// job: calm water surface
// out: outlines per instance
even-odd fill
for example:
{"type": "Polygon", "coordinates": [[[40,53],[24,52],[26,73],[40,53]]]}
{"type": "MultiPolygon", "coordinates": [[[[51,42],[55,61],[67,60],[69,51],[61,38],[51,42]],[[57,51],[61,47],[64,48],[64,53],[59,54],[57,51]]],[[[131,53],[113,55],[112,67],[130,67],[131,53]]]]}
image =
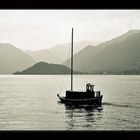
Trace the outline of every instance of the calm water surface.
{"type": "Polygon", "coordinates": [[[58,92],[60,95],[64,95],[66,90],[70,88],[70,76],[54,75],[32,75],[28,76],[24,75],[1,75],[0,78],[0,130],[140,130],[140,76],[135,76],[99,75],[79,75],[74,76],[74,89],[80,90],[84,90],[87,82],[92,82],[95,86],[95,90],[101,90],[103,97],[103,105],[98,108],[94,108],[89,106],[83,107],[70,107],[60,103],[56,95],[58,92]]]}

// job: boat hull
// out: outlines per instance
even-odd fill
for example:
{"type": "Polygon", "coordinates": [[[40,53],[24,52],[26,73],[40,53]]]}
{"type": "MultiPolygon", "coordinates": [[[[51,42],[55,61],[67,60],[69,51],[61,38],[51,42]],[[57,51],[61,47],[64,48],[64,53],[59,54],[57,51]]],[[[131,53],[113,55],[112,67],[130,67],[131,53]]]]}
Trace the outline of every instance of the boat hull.
{"type": "Polygon", "coordinates": [[[62,103],[73,104],[79,104],[77,105],[83,104],[96,105],[101,105],[102,101],[102,96],[103,98],[102,94],[100,97],[89,98],[85,99],[70,99],[63,97],[59,97],[61,96],[57,95],[60,100],[62,103]]]}

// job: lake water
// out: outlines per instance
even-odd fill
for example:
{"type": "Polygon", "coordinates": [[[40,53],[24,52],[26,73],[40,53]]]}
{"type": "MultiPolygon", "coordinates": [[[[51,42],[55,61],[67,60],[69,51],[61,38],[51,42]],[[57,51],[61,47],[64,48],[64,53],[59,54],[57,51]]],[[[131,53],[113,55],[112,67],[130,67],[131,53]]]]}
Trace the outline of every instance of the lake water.
{"type": "Polygon", "coordinates": [[[61,75],[1,75],[0,78],[0,130],[140,130],[140,76],[132,76],[124,75],[126,76],[110,75],[78,75],[74,76],[74,89],[81,90],[85,90],[85,86],[87,82],[95,83],[95,90],[100,90],[103,95],[103,102],[102,106],[98,108],[94,108],[89,106],[85,107],[70,107],[60,103],[56,95],[59,92],[61,96],[65,94],[65,90],[70,89],[70,76],[68,75],[65,76],[61,75]]]}

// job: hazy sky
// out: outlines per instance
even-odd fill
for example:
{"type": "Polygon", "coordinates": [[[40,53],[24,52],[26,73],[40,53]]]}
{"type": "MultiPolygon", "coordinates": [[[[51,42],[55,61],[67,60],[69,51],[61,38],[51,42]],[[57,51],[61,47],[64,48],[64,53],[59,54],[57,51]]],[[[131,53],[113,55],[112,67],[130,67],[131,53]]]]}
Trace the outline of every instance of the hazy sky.
{"type": "Polygon", "coordinates": [[[91,41],[105,41],[124,33],[131,29],[140,29],[140,10],[0,10],[0,42],[9,43],[14,45],[19,48],[26,50],[34,50],[45,49],[50,48],[58,44],[70,42],[71,32],[71,28],[74,27],[74,41],[88,40],[91,41]]]}

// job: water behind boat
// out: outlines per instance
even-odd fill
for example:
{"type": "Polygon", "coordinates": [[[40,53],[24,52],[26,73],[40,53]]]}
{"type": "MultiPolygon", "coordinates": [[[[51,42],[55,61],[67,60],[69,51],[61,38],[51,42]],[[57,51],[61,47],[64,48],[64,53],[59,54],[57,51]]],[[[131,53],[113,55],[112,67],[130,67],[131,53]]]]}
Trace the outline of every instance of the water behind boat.
{"type": "Polygon", "coordinates": [[[65,94],[65,90],[70,89],[70,76],[56,75],[17,75],[2,75],[0,78],[0,130],[64,130],[139,130],[140,128],[140,76],[130,76],[96,75],[78,75],[74,76],[74,89],[81,90],[85,90],[85,86],[87,82],[95,83],[95,90],[100,90],[103,95],[103,105],[100,107],[83,106],[75,107],[71,106],[66,106],[60,103],[56,95],[59,92],[61,96],[65,94]]]}

